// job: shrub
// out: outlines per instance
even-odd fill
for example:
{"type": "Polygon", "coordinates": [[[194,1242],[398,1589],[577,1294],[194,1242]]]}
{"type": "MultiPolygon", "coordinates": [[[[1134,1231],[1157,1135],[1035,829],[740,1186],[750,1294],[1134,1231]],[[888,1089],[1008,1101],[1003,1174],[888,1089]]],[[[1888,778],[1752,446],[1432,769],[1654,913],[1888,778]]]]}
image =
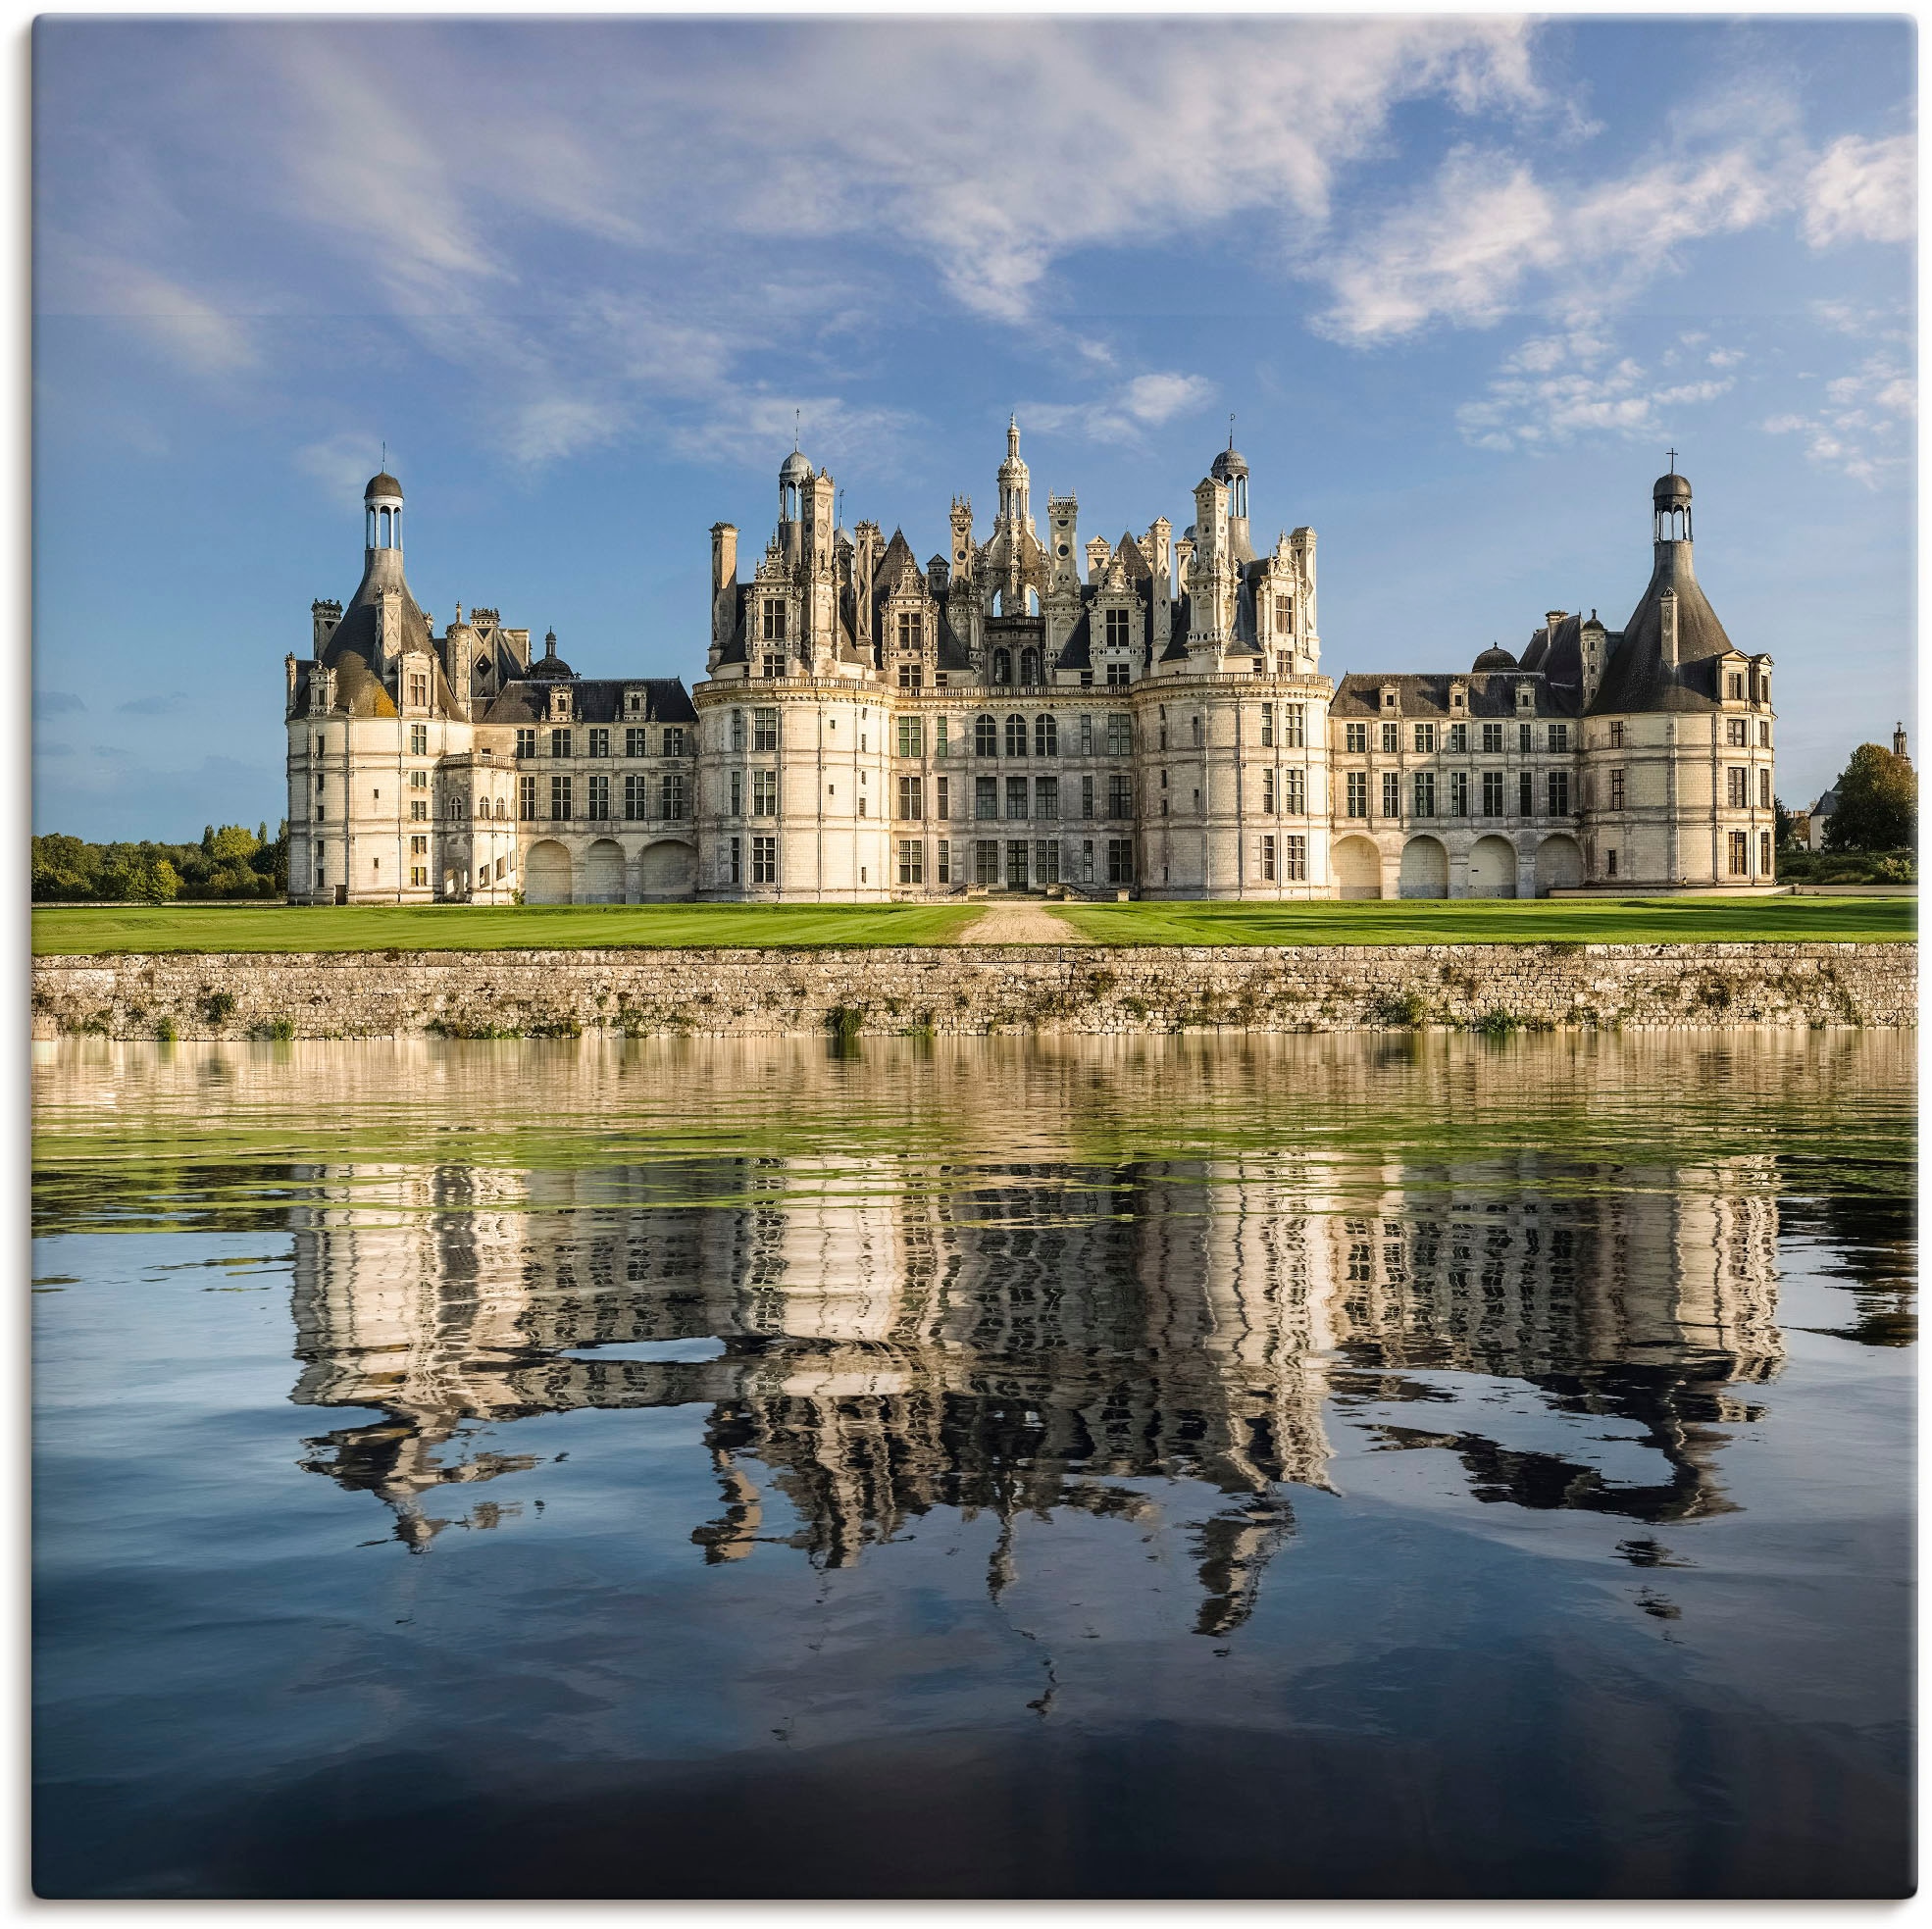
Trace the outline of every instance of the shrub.
{"type": "Polygon", "coordinates": [[[212,990],[204,988],[198,1001],[198,1008],[202,1016],[209,1024],[217,1026],[225,1024],[233,1013],[236,1001],[232,993],[226,990],[212,990]]]}

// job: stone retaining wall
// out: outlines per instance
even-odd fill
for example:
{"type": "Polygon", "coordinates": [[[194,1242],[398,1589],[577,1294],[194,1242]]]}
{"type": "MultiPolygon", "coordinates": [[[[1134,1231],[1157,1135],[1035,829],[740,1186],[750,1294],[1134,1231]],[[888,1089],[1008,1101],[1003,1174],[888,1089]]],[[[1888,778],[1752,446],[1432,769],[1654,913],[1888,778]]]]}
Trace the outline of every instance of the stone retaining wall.
{"type": "Polygon", "coordinates": [[[1712,1030],[1756,1023],[1793,1027],[1915,1025],[1916,945],[1905,942],[1629,945],[1567,944],[1286,947],[961,946],[801,950],[662,949],[291,954],[183,954],[35,958],[32,996],[34,1036],[86,1032],[121,1038],[575,1036],[597,1028],[632,1035],[980,1034],[1031,1030],[1098,1034],[1227,1028],[1287,1033],[1365,1029],[1621,1027],[1712,1030]]]}

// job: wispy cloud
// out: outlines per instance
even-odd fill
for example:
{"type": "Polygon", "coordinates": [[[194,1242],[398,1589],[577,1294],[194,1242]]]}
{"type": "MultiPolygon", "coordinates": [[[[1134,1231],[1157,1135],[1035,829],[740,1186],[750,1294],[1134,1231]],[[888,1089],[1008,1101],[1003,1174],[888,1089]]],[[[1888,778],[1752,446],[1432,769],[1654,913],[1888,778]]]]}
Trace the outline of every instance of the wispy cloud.
{"type": "Polygon", "coordinates": [[[1528,305],[1572,322],[1602,316],[1670,266],[1688,241],[1757,225],[1780,206],[1775,164],[1750,143],[1707,156],[1667,160],[1617,179],[1578,184],[1539,180],[1530,161],[1508,154],[1463,149],[1451,154],[1425,191],[1313,268],[1333,288],[1334,301],[1315,323],[1322,333],[1362,346],[1410,335],[1438,321],[1463,327],[1486,327],[1528,305]]]}
{"type": "Polygon", "coordinates": [[[1916,220],[1916,141],[1908,134],[1871,141],[1848,134],[1831,143],[1805,178],[1803,230],[1808,245],[1818,250],[1846,240],[1909,242],[1914,236],[1916,220]]]}
{"type": "MultiPolygon", "coordinates": [[[[1476,446],[1500,450],[1539,450],[1567,444],[1588,433],[1610,433],[1629,439],[1662,439],[1685,409],[1712,402],[1733,388],[1733,376],[1698,373],[1687,379],[1665,380],[1652,375],[1633,357],[1619,354],[1607,336],[1585,329],[1530,338],[1505,360],[1481,400],[1462,405],[1456,415],[1464,438],[1476,446]]],[[[1729,369],[1740,357],[1730,350],[1703,351],[1701,339],[1691,346],[1703,369],[1729,369]]],[[[1681,360],[1681,348],[1665,360],[1681,360]]]]}
{"type": "Polygon", "coordinates": [[[1916,402],[1915,384],[1905,357],[1881,351],[1867,357],[1856,371],[1826,382],[1823,405],[1810,411],[1776,414],[1761,424],[1766,433],[1800,435],[1809,460],[1873,487],[1909,470],[1916,402]]]}
{"type": "Polygon", "coordinates": [[[86,706],[83,700],[76,694],[55,689],[35,686],[32,698],[32,709],[35,717],[48,717],[84,711],[86,706]]]}
{"type": "Polygon", "coordinates": [[[1141,440],[1146,432],[1182,416],[1198,412],[1214,399],[1214,384],[1202,376],[1175,372],[1155,372],[1140,375],[1102,397],[1078,403],[1027,403],[1020,411],[1023,426],[1050,434],[1073,434],[1094,442],[1129,443],[1141,440]]]}

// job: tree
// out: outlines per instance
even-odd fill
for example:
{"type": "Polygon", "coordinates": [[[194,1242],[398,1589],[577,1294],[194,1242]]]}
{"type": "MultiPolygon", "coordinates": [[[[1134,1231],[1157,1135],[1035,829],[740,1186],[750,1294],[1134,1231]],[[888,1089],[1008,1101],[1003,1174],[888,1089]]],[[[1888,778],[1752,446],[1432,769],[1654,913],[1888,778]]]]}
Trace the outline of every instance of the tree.
{"type": "Polygon", "coordinates": [[[1837,805],[1827,822],[1825,844],[1831,850],[1883,851],[1913,845],[1916,832],[1916,775],[1909,761],[1875,743],[1858,745],[1836,783],[1837,805]]]}
{"type": "Polygon", "coordinates": [[[1780,797],[1773,797],[1775,845],[1780,850],[1793,848],[1793,816],[1780,797]]]}

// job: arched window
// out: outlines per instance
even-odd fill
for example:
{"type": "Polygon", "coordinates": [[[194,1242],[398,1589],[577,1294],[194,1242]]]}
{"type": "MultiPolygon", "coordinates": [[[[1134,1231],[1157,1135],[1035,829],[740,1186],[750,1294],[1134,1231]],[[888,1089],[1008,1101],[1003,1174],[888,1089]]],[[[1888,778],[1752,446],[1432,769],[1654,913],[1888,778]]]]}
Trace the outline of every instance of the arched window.
{"type": "Polygon", "coordinates": [[[496,819],[501,820],[507,818],[507,800],[500,796],[495,800],[494,815],[496,819]]]}
{"type": "Polygon", "coordinates": [[[975,719],[975,754],[984,757],[993,757],[997,755],[998,743],[997,720],[991,714],[982,714],[975,719]]]}
{"type": "Polygon", "coordinates": [[[1035,719],[1035,751],[1038,756],[1044,757],[1058,756],[1056,717],[1050,713],[1042,713],[1035,719]]]}
{"type": "Polygon", "coordinates": [[[1012,681],[1012,664],[1010,650],[999,648],[993,651],[991,661],[991,680],[995,685],[1009,685],[1012,681]]]}
{"type": "Polygon", "coordinates": [[[1036,588],[1029,586],[1026,591],[1026,613],[1030,616],[1038,617],[1041,613],[1041,607],[1039,593],[1036,588]]]}
{"type": "Polygon", "coordinates": [[[1022,652],[1022,668],[1021,681],[1024,685],[1037,686],[1041,682],[1041,653],[1036,649],[1029,647],[1022,652]]]}
{"type": "Polygon", "coordinates": [[[1026,717],[1017,714],[1007,717],[1005,731],[1005,746],[1007,757],[1026,757],[1028,749],[1028,730],[1026,717]]]}

